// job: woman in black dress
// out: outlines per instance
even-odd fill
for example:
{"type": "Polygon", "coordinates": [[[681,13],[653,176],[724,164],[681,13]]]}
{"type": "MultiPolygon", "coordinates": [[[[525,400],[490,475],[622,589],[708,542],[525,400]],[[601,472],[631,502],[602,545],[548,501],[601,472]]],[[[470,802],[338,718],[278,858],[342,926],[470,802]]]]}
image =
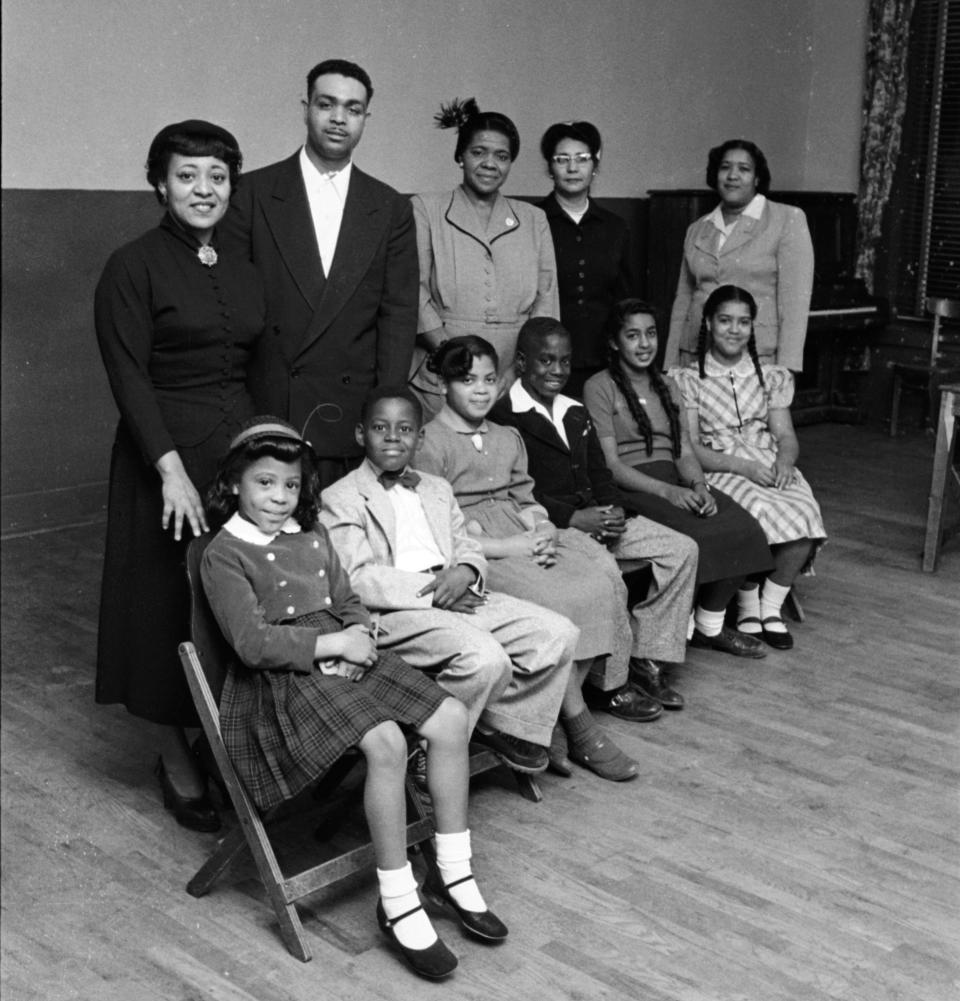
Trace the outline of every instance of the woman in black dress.
{"type": "Polygon", "coordinates": [[[245,380],[254,345],[265,324],[264,292],[252,264],[220,253],[216,231],[238,180],[242,158],[234,136],[209,122],[190,120],[165,127],[153,140],[148,154],[147,177],[166,212],[158,227],[117,250],[108,261],[95,293],[95,321],[99,346],[120,417],[111,459],[107,534],[99,626],[96,697],[101,704],[122,703],[133,715],[159,725],[157,771],[166,805],[182,825],[199,830],[217,830],[221,821],[207,794],[206,781],[182,728],[199,725],[176,650],[188,634],[188,595],[183,560],[186,543],[207,528],[200,496],[238,425],[254,413],[245,380]]]}
{"type": "Polygon", "coordinates": [[[629,257],[630,240],[627,224],[621,217],[599,206],[589,197],[600,166],[602,136],[590,121],[555,123],[546,130],[541,141],[541,151],[555,190],[538,205],[547,214],[556,256],[561,322],[571,336],[573,349],[570,376],[564,392],[580,400],[586,379],[606,366],[607,351],[605,325],[613,303],[635,292],[629,257]]]}

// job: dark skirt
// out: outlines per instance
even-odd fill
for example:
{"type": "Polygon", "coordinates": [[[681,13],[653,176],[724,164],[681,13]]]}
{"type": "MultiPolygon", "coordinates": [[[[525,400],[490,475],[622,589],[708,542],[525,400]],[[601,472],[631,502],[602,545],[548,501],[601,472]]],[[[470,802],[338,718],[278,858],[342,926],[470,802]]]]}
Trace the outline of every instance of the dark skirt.
{"type": "MultiPolygon", "coordinates": [[[[100,606],[95,697],[100,704],[122,703],[133,715],[162,725],[199,726],[177,650],[178,644],[189,638],[189,598],[184,562],[186,546],[193,536],[186,524],[179,543],[173,540],[172,530],[161,530],[162,502],[160,477],[154,467],[146,462],[122,421],[114,442],[110,472],[107,530],[100,606]]],[[[192,481],[202,495],[240,422],[251,414],[246,401],[205,443],[177,450],[192,481]]]]}
{"type": "MultiPolygon", "coordinates": [[[[747,511],[721,491],[711,488],[711,493],[717,504],[717,513],[710,517],[701,517],[664,499],[649,493],[636,491],[621,491],[631,512],[637,513],[688,536],[698,542],[699,556],[696,585],[765,572],[773,568],[773,559],[764,533],[758,522],[747,511]]],[[[666,483],[681,485],[673,460],[658,460],[633,467],[640,472],[666,483]]]]}
{"type": "MultiPolygon", "coordinates": [[[[417,728],[434,714],[447,695],[432,679],[411,667],[396,654],[381,651],[375,665],[359,681],[323,674],[317,669],[309,673],[234,667],[227,676],[220,705],[223,739],[235,767],[253,801],[264,811],[290,798],[318,779],[347,749],[358,744],[366,733],[386,720],[417,728]]],[[[314,626],[326,634],[343,628],[332,613],[321,611],[297,618],[296,623],[314,626]]]]}

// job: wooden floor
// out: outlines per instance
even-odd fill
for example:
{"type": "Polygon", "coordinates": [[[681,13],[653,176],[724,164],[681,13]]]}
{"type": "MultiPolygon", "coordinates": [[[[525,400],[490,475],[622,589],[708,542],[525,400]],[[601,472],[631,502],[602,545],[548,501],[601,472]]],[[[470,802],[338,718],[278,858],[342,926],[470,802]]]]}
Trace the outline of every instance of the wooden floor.
{"type": "Polygon", "coordinates": [[[183,889],[215,840],[180,829],[159,804],[149,733],[123,711],[93,705],[95,629],[102,525],[8,540],[3,545],[2,756],[2,993],[4,1001],[288,1001],[300,999],[622,999],[632,1001],[955,1001],[960,995],[960,715],[960,539],[949,544],[935,576],[919,572],[932,439],[918,432],[895,441],[867,428],[822,424],[801,430],[802,465],[821,499],[831,537],[812,579],[800,585],[808,621],[795,629],[797,650],[746,663],[711,652],[691,651],[679,685],[689,701],[687,710],[641,726],[603,718],[622,746],[642,760],[642,778],[622,787],[579,771],[571,780],[543,777],[544,802],[526,802],[496,777],[478,780],[471,802],[477,868],[488,896],[512,930],[508,944],[490,949],[465,940],[445,917],[437,925],[462,962],[452,981],[438,988],[417,980],[384,947],[374,922],[373,874],[309,899],[302,911],[315,959],[306,966],[287,956],[251,869],[240,867],[200,901],[183,889]]]}

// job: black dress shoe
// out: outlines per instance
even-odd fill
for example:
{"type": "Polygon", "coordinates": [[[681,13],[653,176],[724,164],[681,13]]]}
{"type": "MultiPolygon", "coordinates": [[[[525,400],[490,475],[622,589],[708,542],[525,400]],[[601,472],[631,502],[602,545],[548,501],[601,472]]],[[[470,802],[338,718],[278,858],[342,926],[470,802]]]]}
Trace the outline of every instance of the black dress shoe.
{"type": "Polygon", "coordinates": [[[377,920],[381,930],[401,953],[415,973],[428,979],[437,980],[442,979],[451,974],[458,964],[457,958],[439,938],[430,946],[424,949],[413,949],[403,945],[397,937],[393,926],[418,911],[423,909],[421,904],[396,918],[388,919],[382,905],[382,901],[378,900],[376,911],[377,920]]]}
{"type": "Polygon", "coordinates": [[[655,720],[661,716],[663,707],[660,702],[628,682],[616,690],[605,692],[588,685],[583,686],[586,703],[592,708],[601,710],[622,719],[634,722],[646,722],[655,720]]]}
{"type": "Polygon", "coordinates": [[[201,733],[194,741],[191,748],[198,761],[200,767],[208,779],[213,781],[220,792],[223,801],[222,805],[230,808],[232,804],[227,787],[216,761],[213,751],[205,734],[201,733]]]}
{"type": "Polygon", "coordinates": [[[487,942],[500,942],[507,938],[508,930],[502,921],[489,909],[481,912],[467,910],[459,905],[449,892],[449,888],[473,879],[471,875],[445,885],[438,872],[431,868],[424,883],[423,890],[425,895],[438,906],[447,905],[455,911],[464,930],[478,938],[487,942]]]}
{"type": "Polygon", "coordinates": [[[779,650],[788,650],[793,648],[794,644],[793,636],[785,628],[781,631],[772,631],[766,628],[767,623],[774,622],[783,625],[782,619],[777,616],[772,616],[763,620],[762,637],[763,641],[773,648],[779,650]]]}
{"type": "Polygon", "coordinates": [[[650,698],[657,701],[665,710],[681,710],[685,704],[683,696],[667,684],[664,676],[665,672],[661,665],[648,658],[630,658],[630,682],[650,698]]]}
{"type": "Polygon", "coordinates": [[[741,633],[724,625],[716,636],[707,636],[695,629],[690,644],[695,647],[715,649],[736,656],[757,659],[765,658],[766,653],[759,639],[747,634],[741,633]]]}
{"type": "Polygon", "coordinates": [[[548,754],[545,748],[518,737],[497,731],[486,732],[476,729],[472,737],[472,741],[489,748],[508,766],[518,771],[529,773],[543,772],[548,766],[548,754]]]}
{"type": "Polygon", "coordinates": [[[165,808],[172,811],[178,824],[191,830],[208,833],[218,831],[221,826],[221,817],[211,802],[206,791],[199,797],[188,798],[181,795],[174,787],[164,766],[162,757],[158,757],[154,772],[160,783],[165,808]]]}

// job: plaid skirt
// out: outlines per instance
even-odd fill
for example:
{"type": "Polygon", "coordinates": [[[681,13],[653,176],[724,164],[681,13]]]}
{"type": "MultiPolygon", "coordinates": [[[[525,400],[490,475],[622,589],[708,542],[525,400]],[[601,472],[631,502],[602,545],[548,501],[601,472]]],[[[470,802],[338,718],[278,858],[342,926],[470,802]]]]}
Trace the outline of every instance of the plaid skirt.
{"type": "MultiPolygon", "coordinates": [[[[254,803],[264,811],[292,797],[319,778],[348,748],[356,745],[369,730],[388,720],[417,729],[436,711],[447,695],[436,683],[391,652],[380,652],[376,663],[359,682],[321,673],[317,668],[308,674],[295,671],[251,669],[239,664],[231,669],[225,682],[220,707],[222,738],[238,773],[254,803]]],[[[319,611],[296,618],[292,624],[313,626],[323,633],[337,632],[344,627],[331,612],[319,611]]]]}

